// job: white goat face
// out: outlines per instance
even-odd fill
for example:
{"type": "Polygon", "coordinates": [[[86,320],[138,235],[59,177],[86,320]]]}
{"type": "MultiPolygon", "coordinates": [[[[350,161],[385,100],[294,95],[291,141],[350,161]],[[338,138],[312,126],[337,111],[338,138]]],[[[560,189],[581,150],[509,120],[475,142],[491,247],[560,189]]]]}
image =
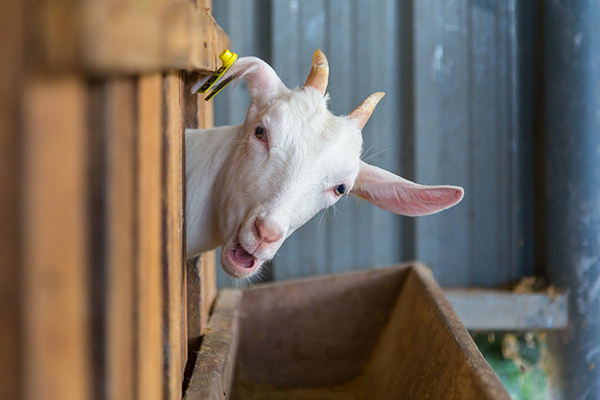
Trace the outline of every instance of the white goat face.
{"type": "Polygon", "coordinates": [[[251,57],[239,59],[223,79],[239,79],[245,76],[252,100],[246,119],[224,169],[219,176],[213,200],[218,213],[217,229],[224,243],[220,258],[224,270],[233,277],[248,277],[256,273],[264,261],[272,259],[284,240],[319,211],[332,205],[345,195],[352,194],[364,198],[389,211],[406,215],[426,215],[455,205],[462,197],[462,188],[446,186],[421,186],[359,161],[363,145],[361,131],[383,93],[373,94],[348,116],[334,116],[327,108],[326,88],[328,73],[327,61],[322,52],[316,51],[311,71],[304,86],[293,91],[286,88],[271,68],[261,60],[251,57]]]}

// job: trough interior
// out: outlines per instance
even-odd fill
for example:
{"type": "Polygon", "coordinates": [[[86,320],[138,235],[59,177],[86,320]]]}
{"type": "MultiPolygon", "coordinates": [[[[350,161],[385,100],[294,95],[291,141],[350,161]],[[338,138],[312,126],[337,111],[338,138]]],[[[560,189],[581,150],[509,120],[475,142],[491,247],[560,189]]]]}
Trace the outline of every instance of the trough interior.
{"type": "Polygon", "coordinates": [[[506,392],[482,357],[467,332],[451,309],[427,268],[418,265],[396,267],[265,286],[244,292],[240,298],[237,348],[231,397],[237,399],[358,399],[436,398],[453,399],[508,399],[506,392]]]}

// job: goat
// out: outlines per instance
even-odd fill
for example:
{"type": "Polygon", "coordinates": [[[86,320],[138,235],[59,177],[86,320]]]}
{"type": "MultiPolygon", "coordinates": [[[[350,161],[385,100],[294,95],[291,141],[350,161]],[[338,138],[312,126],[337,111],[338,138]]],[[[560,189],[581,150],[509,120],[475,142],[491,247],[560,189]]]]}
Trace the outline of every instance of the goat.
{"type": "Polygon", "coordinates": [[[362,161],[362,130],[384,93],[378,92],[371,95],[347,116],[334,116],[327,108],[329,97],[326,93],[329,72],[328,61],[321,51],[317,50],[313,57],[311,70],[303,87],[289,90],[269,65],[256,57],[241,57],[222,78],[237,81],[245,77],[251,101],[244,124],[203,130],[186,129],[187,257],[191,258],[202,252],[221,246],[221,266],[231,276],[237,278],[249,277],[255,274],[264,262],[273,258],[285,239],[322,209],[329,207],[348,194],[364,199],[390,212],[408,216],[428,215],[448,208],[458,203],[463,198],[463,189],[455,186],[426,186],[417,184],[362,161]]]}

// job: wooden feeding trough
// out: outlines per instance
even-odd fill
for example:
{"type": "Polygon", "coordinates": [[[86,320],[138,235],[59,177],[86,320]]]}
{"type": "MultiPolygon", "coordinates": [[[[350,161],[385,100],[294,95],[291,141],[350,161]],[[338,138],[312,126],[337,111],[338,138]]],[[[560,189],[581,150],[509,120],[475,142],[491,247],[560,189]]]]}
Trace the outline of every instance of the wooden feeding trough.
{"type": "Polygon", "coordinates": [[[395,267],[267,285],[251,290],[224,290],[219,294],[195,364],[195,368],[185,399],[361,399],[510,399],[509,395],[484,359],[427,268],[418,264],[406,264],[395,267]]]}

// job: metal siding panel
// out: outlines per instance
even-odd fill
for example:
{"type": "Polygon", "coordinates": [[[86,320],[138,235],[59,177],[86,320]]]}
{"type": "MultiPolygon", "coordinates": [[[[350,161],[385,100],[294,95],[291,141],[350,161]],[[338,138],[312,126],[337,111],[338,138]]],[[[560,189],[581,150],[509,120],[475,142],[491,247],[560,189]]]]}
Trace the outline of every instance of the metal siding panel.
{"type": "Polygon", "coordinates": [[[511,120],[515,135],[511,144],[515,154],[513,181],[513,208],[512,218],[515,222],[512,245],[517,247],[512,260],[512,277],[534,275],[534,264],[541,260],[534,260],[534,229],[533,225],[534,215],[534,194],[533,160],[534,156],[533,143],[534,117],[534,87],[541,81],[540,76],[533,68],[541,68],[534,61],[534,55],[538,33],[536,29],[535,17],[538,5],[531,2],[525,2],[514,0],[508,0],[508,8],[514,10],[510,15],[511,20],[509,24],[511,61],[510,72],[514,89],[510,101],[515,105],[511,120]]]}
{"type": "MultiPolygon", "coordinates": [[[[386,97],[381,101],[369,122],[364,134],[373,136],[375,140],[374,157],[368,162],[397,174],[401,173],[401,156],[400,141],[402,133],[400,129],[397,100],[399,91],[399,86],[397,76],[399,58],[395,57],[397,45],[397,27],[395,23],[397,16],[397,7],[394,1],[376,2],[377,7],[371,12],[370,27],[371,52],[368,56],[377,63],[373,66],[373,77],[372,86],[367,89],[367,95],[377,91],[386,91],[386,97]]],[[[385,266],[401,261],[401,217],[375,207],[369,204],[365,204],[372,211],[373,225],[377,234],[371,237],[373,253],[369,264],[373,266],[385,266]]],[[[361,268],[358,264],[355,268],[361,268]]]]}
{"type": "Polygon", "coordinates": [[[498,166],[502,165],[501,149],[498,142],[499,122],[497,114],[485,111],[498,108],[498,83],[499,74],[496,57],[499,49],[496,31],[498,17],[493,0],[476,0],[471,9],[471,31],[470,40],[472,73],[470,94],[471,98],[471,150],[474,164],[478,168],[472,168],[472,186],[469,195],[472,199],[472,219],[471,244],[472,252],[471,279],[479,285],[488,285],[497,280],[498,269],[486,268],[485,266],[498,260],[502,253],[499,246],[490,246],[486,243],[499,243],[503,238],[500,231],[501,223],[496,212],[503,198],[499,195],[506,192],[501,176],[502,172],[498,166]],[[497,179],[489,179],[495,176],[497,171],[497,179]]]}
{"type": "MultiPolygon", "coordinates": [[[[330,63],[330,73],[328,91],[331,96],[330,108],[335,115],[348,114],[356,105],[354,99],[349,95],[355,83],[354,75],[355,67],[352,61],[354,53],[353,21],[354,21],[352,4],[344,0],[336,0],[328,2],[327,17],[327,36],[328,42],[325,50],[330,63]]],[[[328,260],[331,272],[336,272],[345,270],[354,263],[354,256],[348,245],[352,241],[355,234],[347,220],[351,218],[357,207],[355,200],[346,198],[338,202],[332,209],[328,211],[325,220],[325,229],[327,233],[328,260]]]]}
{"type": "Polygon", "coordinates": [[[471,162],[469,118],[469,77],[470,73],[469,56],[469,28],[468,11],[465,1],[432,1],[415,3],[415,16],[417,25],[415,29],[415,45],[416,107],[415,114],[416,132],[415,137],[416,181],[425,184],[456,184],[464,187],[466,195],[461,204],[440,214],[418,218],[416,222],[416,257],[431,267],[442,285],[459,285],[470,281],[471,251],[471,227],[470,222],[472,210],[471,162]]]}
{"type": "MultiPolygon", "coordinates": [[[[308,71],[300,67],[310,62],[310,58],[304,63],[305,58],[298,56],[301,50],[300,35],[300,16],[299,14],[300,2],[296,1],[282,2],[283,1],[272,0],[272,20],[271,24],[274,34],[271,39],[272,53],[272,66],[286,85],[289,87],[294,87],[303,83],[303,79],[308,71]]],[[[312,51],[309,56],[312,57],[312,51]]]]}
{"type": "MultiPolygon", "coordinates": [[[[254,19],[254,11],[253,2],[242,0],[229,0],[227,1],[215,1],[213,5],[215,20],[222,26],[224,30],[230,34],[231,44],[231,49],[241,56],[255,55],[257,45],[254,40],[254,32],[256,28],[253,23],[254,19]]],[[[215,113],[215,126],[237,124],[243,123],[245,115],[250,103],[250,97],[248,93],[245,89],[245,84],[242,83],[236,86],[231,85],[214,98],[215,106],[221,112],[215,113]]]]}
{"type": "MultiPolygon", "coordinates": [[[[402,176],[410,180],[415,179],[415,113],[415,50],[415,38],[414,31],[415,23],[413,2],[400,2],[398,15],[398,41],[397,52],[398,65],[396,69],[399,79],[397,88],[399,97],[396,106],[396,113],[392,108],[392,113],[398,116],[398,122],[392,122],[400,134],[399,146],[400,150],[398,154],[400,161],[402,176]]],[[[399,241],[402,249],[401,254],[403,260],[411,260],[416,259],[415,252],[415,233],[416,219],[405,217],[400,220],[399,226],[400,230],[399,241]]]]}

